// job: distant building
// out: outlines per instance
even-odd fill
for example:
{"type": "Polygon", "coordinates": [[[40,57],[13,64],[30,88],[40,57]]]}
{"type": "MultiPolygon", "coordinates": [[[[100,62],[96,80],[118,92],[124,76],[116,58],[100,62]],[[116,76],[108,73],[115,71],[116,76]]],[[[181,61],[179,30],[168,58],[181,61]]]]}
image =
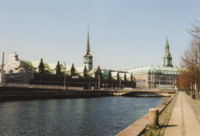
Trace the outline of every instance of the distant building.
{"type": "Polygon", "coordinates": [[[4,78],[5,82],[23,83],[28,83],[32,80],[34,76],[34,72],[36,72],[36,71],[32,66],[31,64],[30,66],[30,62],[22,60],[20,60],[17,53],[12,53],[14,54],[10,54],[4,68],[4,78]]]}
{"type": "Polygon", "coordinates": [[[68,86],[88,88],[124,88],[129,87],[127,88],[132,88],[136,87],[136,85],[135,80],[131,73],[124,71],[109,70],[101,69],[99,65],[97,68],[93,68],[93,56],[91,55],[90,48],[89,33],[88,31],[87,42],[87,46],[86,53],[84,56],[84,65],[81,67],[76,67],[74,64],[65,66],[58,61],[57,63],[49,64],[45,63],[43,59],[42,60],[33,62],[34,61],[29,61],[21,60],[18,55],[17,53],[16,53],[9,55],[7,63],[5,65],[5,82],[10,83],[24,83],[33,84],[56,85],[64,85],[68,86]]]}
{"type": "Polygon", "coordinates": [[[136,80],[137,87],[142,88],[153,88],[170,89],[175,89],[177,85],[177,78],[180,73],[180,71],[181,69],[177,67],[174,67],[172,63],[172,57],[169,48],[169,44],[168,39],[167,39],[165,44],[163,60],[163,66],[155,66],[151,65],[147,66],[139,67],[129,70],[130,73],[132,73],[136,80]]]}

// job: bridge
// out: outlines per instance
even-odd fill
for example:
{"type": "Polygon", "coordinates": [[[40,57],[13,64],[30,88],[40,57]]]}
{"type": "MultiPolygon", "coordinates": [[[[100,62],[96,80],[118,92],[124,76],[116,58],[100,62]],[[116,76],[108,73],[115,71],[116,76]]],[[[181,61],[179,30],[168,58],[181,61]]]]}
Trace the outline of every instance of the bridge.
{"type": "Polygon", "coordinates": [[[125,96],[140,97],[167,97],[171,96],[176,92],[173,90],[165,90],[149,89],[134,89],[132,90],[123,90],[113,91],[113,95],[116,96],[125,96]]]}

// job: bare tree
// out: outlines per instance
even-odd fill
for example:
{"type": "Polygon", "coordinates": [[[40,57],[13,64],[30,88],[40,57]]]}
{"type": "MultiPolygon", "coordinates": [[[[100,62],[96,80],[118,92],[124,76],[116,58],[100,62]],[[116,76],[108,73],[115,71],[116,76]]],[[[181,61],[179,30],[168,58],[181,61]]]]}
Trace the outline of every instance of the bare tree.
{"type": "Polygon", "coordinates": [[[181,73],[184,74],[184,79],[187,79],[188,83],[189,81],[191,91],[192,89],[192,94],[195,95],[197,94],[199,99],[200,78],[200,22],[197,22],[193,27],[189,33],[192,35],[192,40],[189,49],[187,50],[182,58],[183,62],[183,67],[184,65],[185,69],[189,74],[181,73]],[[186,75],[187,77],[187,78],[185,77],[186,75]]]}
{"type": "Polygon", "coordinates": [[[200,41],[200,21],[196,21],[196,23],[192,25],[192,27],[191,31],[188,32],[193,36],[193,38],[199,39],[200,41]]]}

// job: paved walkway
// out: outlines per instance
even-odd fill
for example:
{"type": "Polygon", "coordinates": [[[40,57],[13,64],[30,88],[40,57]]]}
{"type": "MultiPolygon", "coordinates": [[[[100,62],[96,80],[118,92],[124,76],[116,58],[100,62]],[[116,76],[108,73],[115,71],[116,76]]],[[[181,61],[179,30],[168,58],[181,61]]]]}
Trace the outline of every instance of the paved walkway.
{"type": "Polygon", "coordinates": [[[164,136],[200,136],[200,125],[197,120],[191,107],[188,102],[188,99],[186,99],[186,95],[182,92],[180,92],[177,97],[177,100],[174,108],[170,119],[166,129],[165,132],[164,136]]]}

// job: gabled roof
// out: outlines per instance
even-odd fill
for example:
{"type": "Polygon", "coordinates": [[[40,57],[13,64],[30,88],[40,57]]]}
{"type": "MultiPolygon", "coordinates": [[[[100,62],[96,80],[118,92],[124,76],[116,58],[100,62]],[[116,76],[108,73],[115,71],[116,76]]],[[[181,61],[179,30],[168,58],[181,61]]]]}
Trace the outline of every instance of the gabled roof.
{"type": "Polygon", "coordinates": [[[121,80],[125,80],[124,77],[125,73],[119,73],[119,76],[121,80]]]}
{"type": "Polygon", "coordinates": [[[35,72],[36,72],[36,68],[34,67],[30,61],[21,61],[21,63],[23,66],[24,67],[26,68],[24,69],[30,69],[35,72]]]}
{"type": "Polygon", "coordinates": [[[98,68],[93,68],[95,69],[90,70],[88,73],[89,76],[93,78],[95,78],[95,73],[97,72],[98,68]]]}
{"type": "Polygon", "coordinates": [[[82,78],[84,75],[84,68],[86,67],[82,66],[84,67],[75,67],[75,69],[76,73],[80,75],[82,78]]]}
{"type": "Polygon", "coordinates": [[[66,75],[70,75],[71,73],[71,69],[72,65],[68,65],[64,66],[61,64],[60,63],[61,70],[63,73],[64,71],[66,75]]]}
{"type": "MultiPolygon", "coordinates": [[[[38,72],[39,70],[38,66],[39,66],[40,61],[32,61],[34,62],[28,61],[23,61],[25,60],[21,61],[21,62],[24,66],[25,68],[29,68],[28,67],[32,69],[33,71],[38,72]]],[[[50,64],[45,63],[44,62],[45,70],[53,74],[54,72],[55,74],[55,67],[54,69],[50,69],[52,68],[48,65],[50,64]]]]}
{"type": "Polygon", "coordinates": [[[147,65],[149,66],[138,67],[130,70],[128,71],[134,74],[132,75],[141,74],[154,73],[169,74],[173,74],[178,75],[180,73],[181,69],[182,68],[176,67],[171,67],[159,66],[147,65]]]}
{"type": "Polygon", "coordinates": [[[112,72],[111,71],[111,75],[114,80],[117,80],[117,76],[118,72],[116,71],[112,72]]]}
{"type": "MultiPolygon", "coordinates": [[[[112,71],[108,70],[103,70],[101,71],[104,78],[104,79],[108,80],[106,79],[109,79],[110,73],[112,71]]],[[[111,76],[112,78],[112,75],[111,76]]]]}
{"type": "Polygon", "coordinates": [[[130,81],[131,81],[131,73],[126,73],[127,80],[130,81]]]}

